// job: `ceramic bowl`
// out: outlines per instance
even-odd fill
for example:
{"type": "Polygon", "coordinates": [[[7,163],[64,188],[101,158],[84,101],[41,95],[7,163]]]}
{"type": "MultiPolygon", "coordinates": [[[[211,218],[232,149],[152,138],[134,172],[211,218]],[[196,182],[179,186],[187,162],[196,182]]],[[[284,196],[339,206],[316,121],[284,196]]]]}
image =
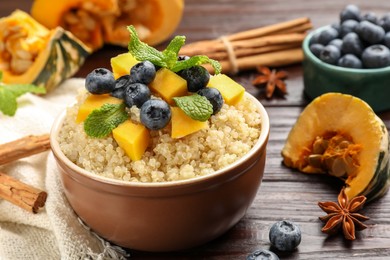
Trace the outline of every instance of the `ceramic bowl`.
{"type": "Polygon", "coordinates": [[[374,69],[359,69],[345,68],[325,63],[315,56],[309,49],[309,43],[312,36],[327,27],[322,27],[307,35],[303,43],[303,48],[304,58],[303,62],[304,92],[311,100],[327,92],[338,92],[352,95],[360,98],[367,102],[372,107],[375,112],[378,112],[390,109],[390,67],[374,69]]]}
{"type": "Polygon", "coordinates": [[[197,246],[207,242],[221,235],[231,228],[243,217],[256,195],[263,176],[266,154],[266,149],[270,128],[267,112],[258,100],[246,93],[256,104],[262,119],[262,127],[260,137],[252,149],[242,158],[225,168],[208,175],[187,180],[158,183],[138,183],[122,181],[98,176],[81,168],[70,161],[61,151],[57,138],[65,116],[65,111],[57,118],[52,128],[50,142],[58,166],[66,197],[77,215],[95,232],[102,237],[118,245],[136,250],[160,252],[181,250],[197,246]]]}

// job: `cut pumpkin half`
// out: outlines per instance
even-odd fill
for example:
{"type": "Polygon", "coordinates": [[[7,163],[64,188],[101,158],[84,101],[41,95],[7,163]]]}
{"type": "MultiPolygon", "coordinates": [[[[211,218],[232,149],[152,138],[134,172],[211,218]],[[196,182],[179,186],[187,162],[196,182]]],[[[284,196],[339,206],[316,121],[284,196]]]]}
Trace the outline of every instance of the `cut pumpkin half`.
{"type": "Polygon", "coordinates": [[[387,128],[383,122],[374,112],[368,104],[360,99],[349,95],[337,93],[329,93],[321,96],[312,101],[304,110],[291,130],[282,151],[283,162],[286,166],[297,169],[302,172],[311,174],[326,173],[339,178],[345,182],[346,186],[345,191],[349,199],[359,195],[365,195],[369,201],[381,196],[387,191],[390,184],[389,157],[389,141],[387,128]]]}
{"type": "Polygon", "coordinates": [[[33,17],[48,28],[53,28],[57,26],[61,26],[70,31],[94,50],[102,47],[104,43],[118,45],[126,47],[128,43],[130,34],[127,30],[127,25],[134,25],[138,32],[141,40],[151,45],[156,45],[167,39],[174,31],[178,25],[182,16],[184,5],[184,0],[75,0],[54,1],[49,0],[35,0],[32,6],[31,12],[33,17]]]}

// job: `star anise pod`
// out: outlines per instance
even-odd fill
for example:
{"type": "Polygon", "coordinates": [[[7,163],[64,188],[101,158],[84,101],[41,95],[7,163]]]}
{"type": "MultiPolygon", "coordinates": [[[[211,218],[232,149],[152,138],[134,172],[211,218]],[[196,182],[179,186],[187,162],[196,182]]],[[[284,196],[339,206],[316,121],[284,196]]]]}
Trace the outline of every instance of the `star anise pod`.
{"type": "Polygon", "coordinates": [[[346,239],[351,240],[355,240],[355,230],[362,230],[368,227],[361,222],[369,219],[369,218],[356,212],[363,208],[363,206],[366,201],[366,197],[362,195],[355,197],[349,201],[344,188],[343,188],[338,196],[338,204],[335,202],[319,202],[318,204],[321,209],[329,214],[320,218],[321,221],[326,222],[325,226],[323,227],[321,231],[328,234],[333,234],[337,232],[341,226],[346,239]]]}
{"type": "Polygon", "coordinates": [[[282,95],[288,94],[287,93],[286,85],[283,79],[287,78],[287,72],[283,71],[276,71],[275,69],[271,70],[267,67],[262,66],[258,66],[256,69],[261,75],[257,76],[252,82],[253,85],[257,86],[261,86],[266,85],[266,96],[267,98],[271,98],[275,91],[275,89],[278,89],[282,95]]]}

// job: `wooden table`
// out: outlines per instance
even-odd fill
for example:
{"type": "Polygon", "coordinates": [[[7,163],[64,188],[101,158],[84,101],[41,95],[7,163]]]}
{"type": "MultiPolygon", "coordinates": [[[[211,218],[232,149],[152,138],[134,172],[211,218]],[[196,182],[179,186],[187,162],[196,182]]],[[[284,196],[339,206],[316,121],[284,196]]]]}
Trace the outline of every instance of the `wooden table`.
{"type": "MultiPolygon", "coordinates": [[[[324,258],[337,259],[390,259],[390,193],[379,200],[367,205],[361,212],[370,217],[368,229],[357,233],[357,239],[352,242],[345,240],[341,234],[329,238],[319,230],[324,226],[317,218],[325,214],[317,205],[317,201],[335,201],[342,183],[332,178],[321,176],[309,176],[282,166],[280,153],[289,131],[307,102],[303,94],[302,68],[299,64],[284,68],[289,74],[287,81],[288,95],[284,98],[265,99],[263,93],[251,85],[255,72],[244,72],[235,77],[249,92],[261,100],[269,114],[271,125],[271,132],[267,152],[267,159],[263,182],[253,204],[243,219],[229,231],[218,239],[198,248],[182,252],[166,254],[153,254],[130,251],[134,259],[243,259],[254,250],[261,248],[270,249],[268,234],[270,227],[274,222],[284,219],[292,220],[299,225],[302,231],[302,242],[296,251],[289,253],[277,253],[281,259],[320,259],[324,258]]],[[[273,0],[187,0],[183,19],[175,34],[187,35],[187,42],[214,38],[222,35],[304,16],[310,17],[315,28],[338,21],[339,12],[349,1],[336,0],[318,1],[297,0],[293,1],[273,0]]],[[[107,46],[90,57],[76,76],[84,77],[89,71],[96,67],[109,67],[109,58],[125,50],[120,48],[107,46]]],[[[371,11],[381,15],[390,11],[390,0],[363,1],[365,0],[353,1],[365,11],[371,11]]],[[[0,16],[7,15],[16,8],[29,11],[31,0],[20,0],[16,1],[2,0],[0,4],[0,16]]],[[[378,114],[390,128],[390,112],[378,114]]]]}

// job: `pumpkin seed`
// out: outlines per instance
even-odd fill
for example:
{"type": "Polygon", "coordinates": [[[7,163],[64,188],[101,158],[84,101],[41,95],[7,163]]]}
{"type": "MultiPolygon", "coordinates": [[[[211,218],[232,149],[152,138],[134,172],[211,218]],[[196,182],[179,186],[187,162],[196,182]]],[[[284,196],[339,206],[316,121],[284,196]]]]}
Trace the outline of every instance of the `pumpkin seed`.
{"type": "Polygon", "coordinates": [[[323,154],[327,148],[328,146],[328,141],[324,139],[321,137],[316,137],[316,139],[313,144],[313,153],[316,154],[323,154]]]}
{"type": "Polygon", "coordinates": [[[29,60],[24,60],[12,58],[10,66],[13,72],[17,74],[22,74],[26,71],[27,71],[30,66],[32,66],[33,62],[29,60]]]}
{"type": "Polygon", "coordinates": [[[342,177],[346,175],[347,171],[346,172],[346,167],[347,167],[344,160],[340,157],[336,157],[333,161],[333,162],[329,171],[330,174],[337,177],[342,177]]]}
{"type": "Polygon", "coordinates": [[[312,154],[308,156],[308,162],[310,166],[317,168],[323,168],[322,157],[322,155],[318,154],[312,154]]]}

